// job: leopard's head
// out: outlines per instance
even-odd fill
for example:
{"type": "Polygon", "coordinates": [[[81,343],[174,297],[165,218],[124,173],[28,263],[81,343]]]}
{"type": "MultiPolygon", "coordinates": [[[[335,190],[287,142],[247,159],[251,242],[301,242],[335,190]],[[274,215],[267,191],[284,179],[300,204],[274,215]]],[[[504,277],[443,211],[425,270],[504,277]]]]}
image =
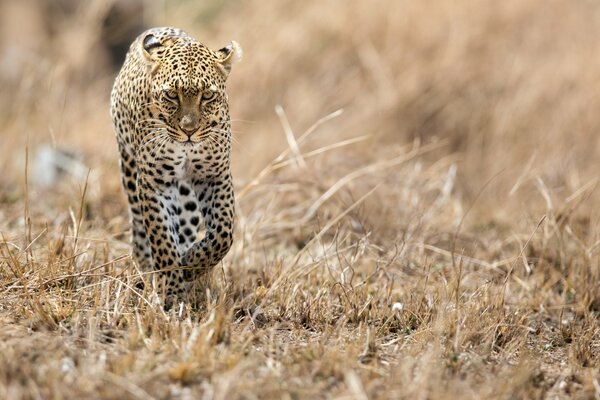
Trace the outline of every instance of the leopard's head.
{"type": "Polygon", "coordinates": [[[233,63],[241,57],[241,50],[235,41],[219,50],[214,51],[182,32],[173,28],[157,28],[149,31],[142,35],[139,42],[140,50],[149,70],[151,93],[151,98],[147,106],[152,117],[148,122],[148,126],[165,132],[172,140],[187,144],[198,143],[209,137],[221,138],[230,136],[228,101],[225,89],[225,84],[233,63]]]}

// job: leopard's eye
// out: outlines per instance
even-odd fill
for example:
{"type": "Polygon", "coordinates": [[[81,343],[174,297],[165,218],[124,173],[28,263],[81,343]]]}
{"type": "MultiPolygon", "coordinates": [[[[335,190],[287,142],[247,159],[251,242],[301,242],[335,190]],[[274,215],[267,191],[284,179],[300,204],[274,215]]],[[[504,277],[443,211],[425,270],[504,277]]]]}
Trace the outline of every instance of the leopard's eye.
{"type": "Polygon", "coordinates": [[[177,91],[173,90],[168,90],[164,92],[165,96],[169,101],[174,102],[178,102],[179,100],[178,94],[177,91]]]}
{"type": "Polygon", "coordinates": [[[202,100],[206,102],[208,102],[215,99],[217,94],[216,92],[211,90],[206,90],[208,91],[204,91],[202,95],[202,100]]]}

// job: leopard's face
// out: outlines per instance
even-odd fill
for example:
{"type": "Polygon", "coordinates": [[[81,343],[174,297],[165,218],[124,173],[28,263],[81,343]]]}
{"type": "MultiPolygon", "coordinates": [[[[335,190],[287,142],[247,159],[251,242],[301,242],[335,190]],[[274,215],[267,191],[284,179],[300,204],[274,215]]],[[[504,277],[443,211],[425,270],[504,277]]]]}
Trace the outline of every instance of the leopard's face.
{"type": "Polygon", "coordinates": [[[146,121],[147,131],[158,131],[167,136],[172,141],[187,145],[192,145],[210,138],[217,142],[221,139],[228,139],[230,133],[228,103],[225,91],[225,82],[230,69],[231,60],[234,50],[233,45],[214,52],[190,37],[165,37],[149,34],[141,41],[142,51],[148,62],[151,80],[149,101],[147,105],[150,118],[146,121]]]}

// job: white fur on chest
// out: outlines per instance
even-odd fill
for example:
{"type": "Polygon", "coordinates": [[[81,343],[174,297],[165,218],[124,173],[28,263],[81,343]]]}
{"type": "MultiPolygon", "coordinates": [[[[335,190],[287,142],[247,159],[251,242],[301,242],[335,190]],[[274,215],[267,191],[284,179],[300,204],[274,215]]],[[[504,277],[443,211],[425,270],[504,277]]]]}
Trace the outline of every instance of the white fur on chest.
{"type": "Polygon", "coordinates": [[[161,155],[159,164],[162,165],[161,174],[164,178],[187,182],[191,180],[195,172],[192,165],[192,160],[194,156],[194,149],[190,146],[186,147],[180,146],[172,146],[173,152],[165,152],[161,155]]]}

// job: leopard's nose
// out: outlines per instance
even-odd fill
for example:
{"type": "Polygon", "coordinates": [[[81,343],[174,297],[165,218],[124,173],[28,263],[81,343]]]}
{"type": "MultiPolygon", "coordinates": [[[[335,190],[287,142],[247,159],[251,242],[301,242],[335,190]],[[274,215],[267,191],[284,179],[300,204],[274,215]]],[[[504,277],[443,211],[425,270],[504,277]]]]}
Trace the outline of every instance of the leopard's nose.
{"type": "Polygon", "coordinates": [[[198,119],[196,119],[189,115],[184,115],[181,119],[179,124],[181,129],[189,136],[190,136],[195,132],[197,131],[199,127],[199,123],[198,119]]]}

